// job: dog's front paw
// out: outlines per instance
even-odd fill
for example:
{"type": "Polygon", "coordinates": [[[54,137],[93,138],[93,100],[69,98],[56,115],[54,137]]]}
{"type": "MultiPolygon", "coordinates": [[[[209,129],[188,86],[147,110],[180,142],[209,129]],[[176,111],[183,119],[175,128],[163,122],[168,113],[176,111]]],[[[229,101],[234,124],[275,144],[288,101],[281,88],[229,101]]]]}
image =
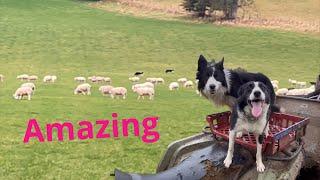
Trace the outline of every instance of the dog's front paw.
{"type": "Polygon", "coordinates": [[[260,172],[264,172],[265,168],[264,164],[262,162],[258,163],[257,161],[257,171],[260,172]]]}
{"type": "Polygon", "coordinates": [[[229,168],[231,163],[232,163],[232,159],[227,157],[224,161],[224,164],[226,168],[229,168]]]}

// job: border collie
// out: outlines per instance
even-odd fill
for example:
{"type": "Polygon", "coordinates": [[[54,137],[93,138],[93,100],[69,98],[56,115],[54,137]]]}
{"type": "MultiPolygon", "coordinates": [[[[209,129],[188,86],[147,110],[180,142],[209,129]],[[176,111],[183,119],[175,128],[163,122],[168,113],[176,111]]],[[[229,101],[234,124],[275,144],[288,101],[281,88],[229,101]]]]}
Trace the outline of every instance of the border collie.
{"type": "Polygon", "coordinates": [[[250,81],[257,81],[261,82],[265,84],[269,90],[270,98],[270,103],[275,112],[280,110],[277,107],[273,105],[275,101],[275,93],[273,87],[269,78],[264,75],[260,73],[251,73],[240,69],[236,70],[230,70],[224,68],[224,58],[220,61],[216,63],[214,61],[210,62],[207,61],[204,56],[200,55],[198,62],[198,67],[196,77],[199,80],[198,87],[199,92],[210,101],[219,106],[228,105],[231,110],[238,97],[238,91],[241,86],[246,83],[250,81]]]}
{"type": "Polygon", "coordinates": [[[139,72],[135,72],[134,75],[135,76],[143,75],[145,73],[141,71],[142,72],[137,71],[139,72]]]}
{"type": "Polygon", "coordinates": [[[174,72],[174,69],[167,69],[166,68],[165,73],[169,73],[174,72]]]}
{"type": "Polygon", "coordinates": [[[232,162],[234,147],[235,137],[238,136],[237,132],[249,132],[254,134],[256,139],[257,147],[256,159],[257,169],[258,172],[262,172],[266,169],[262,161],[262,149],[263,139],[266,134],[266,137],[269,130],[269,118],[271,113],[271,109],[270,102],[271,101],[268,87],[264,84],[260,82],[255,81],[251,81],[241,86],[238,93],[239,97],[236,102],[233,108],[231,115],[230,123],[229,140],[228,152],[224,162],[225,167],[229,168],[229,167],[232,162]]]}

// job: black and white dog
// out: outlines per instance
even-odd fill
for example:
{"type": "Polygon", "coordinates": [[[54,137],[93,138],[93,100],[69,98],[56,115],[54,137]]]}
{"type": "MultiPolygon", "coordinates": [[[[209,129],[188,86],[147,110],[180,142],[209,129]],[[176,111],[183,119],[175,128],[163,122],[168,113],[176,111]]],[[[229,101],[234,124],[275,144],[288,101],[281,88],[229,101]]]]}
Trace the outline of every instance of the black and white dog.
{"type": "Polygon", "coordinates": [[[271,102],[269,89],[266,85],[261,82],[255,81],[251,81],[241,86],[238,93],[239,97],[236,102],[233,108],[231,115],[230,124],[228,153],[224,161],[224,165],[228,168],[232,162],[234,147],[235,137],[240,135],[236,133],[241,132],[240,136],[242,136],[242,132],[249,132],[254,134],[256,139],[257,147],[256,159],[257,169],[258,172],[262,172],[266,169],[262,161],[262,151],[263,137],[268,134],[269,129],[269,125],[268,121],[271,113],[271,109],[270,102],[271,102]]]}
{"type": "Polygon", "coordinates": [[[198,89],[201,94],[216,105],[228,105],[231,110],[238,97],[238,91],[241,86],[246,83],[252,81],[258,81],[264,83],[270,91],[270,103],[275,111],[279,111],[277,107],[273,105],[275,101],[275,93],[273,87],[269,78],[264,75],[260,73],[253,73],[247,72],[243,70],[230,70],[224,68],[224,59],[216,63],[207,61],[204,56],[200,55],[198,62],[198,67],[196,77],[199,80],[198,85],[198,89]]]}

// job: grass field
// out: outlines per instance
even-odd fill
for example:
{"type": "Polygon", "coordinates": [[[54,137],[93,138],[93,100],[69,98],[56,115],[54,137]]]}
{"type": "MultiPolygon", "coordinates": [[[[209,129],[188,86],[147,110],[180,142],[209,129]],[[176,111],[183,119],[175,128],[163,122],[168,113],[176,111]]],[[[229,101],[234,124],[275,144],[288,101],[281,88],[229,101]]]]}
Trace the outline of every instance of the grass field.
{"type": "Polygon", "coordinates": [[[167,87],[169,82],[183,76],[191,79],[195,77],[198,55],[202,53],[211,58],[225,57],[226,66],[234,68],[240,66],[250,71],[260,71],[271,77],[280,81],[281,86],[287,86],[287,78],[305,81],[312,81],[320,70],[319,36],[267,30],[253,30],[245,28],[219,27],[211,25],[174,22],[129,17],[90,8],[86,4],[73,0],[1,0],[0,5],[0,74],[5,75],[5,81],[0,84],[0,179],[107,179],[114,168],[130,171],[150,173],[154,172],[158,162],[170,142],[198,133],[204,125],[204,118],[206,114],[225,110],[213,106],[207,101],[197,96],[194,90],[181,90],[177,92],[169,92],[167,87]],[[140,139],[135,137],[99,140],[52,142],[23,144],[23,139],[28,119],[37,118],[43,130],[46,123],[69,120],[75,123],[85,119],[92,121],[99,119],[110,119],[112,111],[119,113],[120,118],[135,117],[141,121],[144,116],[155,115],[160,117],[159,123],[156,129],[160,134],[160,140],[154,144],[144,144],[140,139]],[[156,88],[156,96],[154,101],[137,101],[135,95],[130,91],[127,100],[112,100],[99,94],[97,85],[93,85],[93,94],[89,96],[73,96],[73,89],[76,85],[72,77],[96,75],[109,76],[114,80],[112,85],[130,87],[128,76],[138,70],[145,71],[145,77],[157,76],[162,77],[168,82],[156,88]],[[35,74],[41,77],[47,74],[54,74],[58,76],[56,84],[44,84],[38,80],[36,93],[31,101],[16,101],[11,96],[21,83],[15,79],[17,75],[22,73],[35,74]],[[168,67],[176,68],[175,74],[166,75],[163,70],[168,67]]]}

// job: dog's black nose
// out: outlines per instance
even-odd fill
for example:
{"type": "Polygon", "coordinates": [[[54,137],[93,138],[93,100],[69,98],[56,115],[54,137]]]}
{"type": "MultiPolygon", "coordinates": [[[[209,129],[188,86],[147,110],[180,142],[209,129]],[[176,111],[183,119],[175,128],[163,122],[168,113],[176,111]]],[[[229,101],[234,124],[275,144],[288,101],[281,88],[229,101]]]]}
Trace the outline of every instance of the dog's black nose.
{"type": "Polygon", "coordinates": [[[255,91],[254,94],[255,97],[260,97],[261,93],[260,91],[255,91]]]}
{"type": "Polygon", "coordinates": [[[215,90],[215,85],[211,84],[212,85],[209,85],[210,90],[215,90]]]}

